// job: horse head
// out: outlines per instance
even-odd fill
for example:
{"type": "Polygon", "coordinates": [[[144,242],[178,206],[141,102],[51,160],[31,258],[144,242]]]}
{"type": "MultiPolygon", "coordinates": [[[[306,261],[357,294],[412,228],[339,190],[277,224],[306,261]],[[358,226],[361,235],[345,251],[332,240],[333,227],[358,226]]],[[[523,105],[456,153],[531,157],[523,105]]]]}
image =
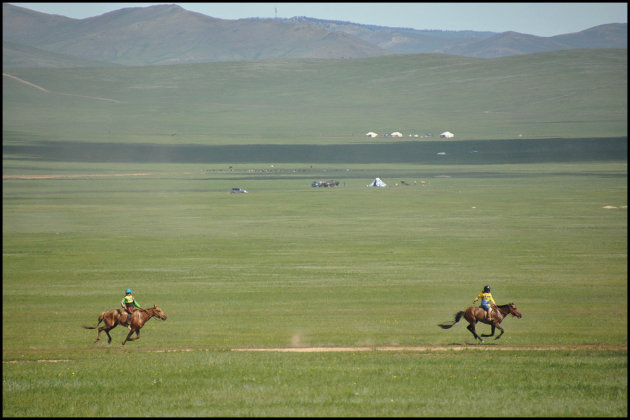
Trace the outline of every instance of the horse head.
{"type": "Polygon", "coordinates": [[[167,319],[167,315],[163,312],[161,308],[160,308],[156,305],[154,305],[152,309],[153,309],[153,312],[154,316],[162,320],[166,320],[167,319]]]}
{"type": "Polygon", "coordinates": [[[522,316],[522,315],[514,303],[510,303],[508,306],[510,314],[513,316],[515,316],[520,319],[522,316]]]}

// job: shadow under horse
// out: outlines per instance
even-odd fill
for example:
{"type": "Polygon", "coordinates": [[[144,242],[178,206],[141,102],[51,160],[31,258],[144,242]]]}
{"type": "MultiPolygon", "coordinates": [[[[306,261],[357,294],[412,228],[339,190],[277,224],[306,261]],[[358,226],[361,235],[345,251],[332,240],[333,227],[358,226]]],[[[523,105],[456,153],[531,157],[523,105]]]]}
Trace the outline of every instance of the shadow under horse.
{"type": "Polygon", "coordinates": [[[513,302],[505,305],[496,305],[492,307],[493,315],[492,320],[488,320],[487,311],[480,307],[471,306],[464,311],[459,311],[455,316],[455,320],[449,324],[439,324],[437,325],[444,329],[449,329],[458,322],[463,316],[469,323],[467,329],[473,334],[474,338],[483,343],[483,339],[477,334],[475,326],[477,322],[479,322],[491,325],[491,334],[482,334],[481,337],[489,337],[493,336],[495,332],[495,328],[497,328],[502,332],[494,339],[498,339],[504,334],[504,329],[499,325],[507,315],[517,316],[515,317],[520,318],[523,316],[513,302]]]}
{"type": "MultiPolygon", "coordinates": [[[[88,329],[94,329],[98,328],[98,333],[95,342],[99,342],[101,332],[104,330],[108,337],[108,345],[112,340],[109,331],[119,325],[128,326],[128,315],[123,311],[116,308],[111,310],[102,312],[99,316],[97,325],[93,326],[88,326],[84,325],[83,328],[88,329]],[[105,324],[101,327],[98,327],[102,321],[105,324]]],[[[136,340],[140,338],[140,330],[151,317],[156,317],[162,320],[166,320],[167,316],[156,304],[152,307],[147,309],[139,308],[133,312],[131,322],[131,329],[122,343],[122,347],[128,341],[136,340]],[[132,333],[136,333],[136,337],[131,339],[132,333]]]]}

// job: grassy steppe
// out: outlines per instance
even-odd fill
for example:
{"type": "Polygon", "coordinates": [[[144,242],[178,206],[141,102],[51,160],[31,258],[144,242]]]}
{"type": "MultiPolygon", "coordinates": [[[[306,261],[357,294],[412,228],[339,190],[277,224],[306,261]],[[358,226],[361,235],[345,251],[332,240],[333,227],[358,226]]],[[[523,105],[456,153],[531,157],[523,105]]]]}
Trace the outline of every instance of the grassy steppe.
{"type": "Polygon", "coordinates": [[[501,402],[491,414],[625,416],[627,412],[627,351],[552,350],[539,352],[392,352],[296,354],[226,353],[233,347],[435,345],[474,344],[462,323],[447,332],[436,327],[470,304],[483,285],[490,282],[498,303],[515,302],[525,317],[504,321],[505,336],[484,346],[627,345],[627,191],[627,162],[607,163],[448,166],[382,165],[216,165],[33,163],[7,161],[4,174],[84,174],[78,178],[3,180],[3,361],[3,381],[3,414],[8,415],[117,415],[105,395],[128,390],[131,376],[135,385],[127,396],[137,402],[137,415],[280,416],[303,415],[465,415],[482,412],[482,399],[469,399],[470,389],[498,389],[501,402]],[[99,311],[116,307],[125,287],[133,287],[142,305],[159,304],[170,317],[165,323],[152,319],[143,330],[141,340],[120,349],[124,329],[114,329],[112,345],[91,343],[97,333],[79,328],[83,324],[95,324],[99,311]],[[339,189],[310,188],[312,179],[339,179],[339,189]],[[376,190],[365,186],[378,174],[390,187],[376,190]],[[229,194],[231,186],[245,187],[249,194],[229,194]],[[69,360],[55,363],[29,362],[43,359],[69,360]],[[147,353],[167,349],[192,352],[147,353]],[[144,173],[149,175],[117,177],[123,173],[144,173]]]}
{"type": "Polygon", "coordinates": [[[49,90],[43,91],[8,77],[3,78],[3,416],[120,416],[119,398],[132,402],[134,416],[627,416],[627,188],[627,50],[582,50],[485,60],[437,55],[402,56],[361,60],[283,60],[137,68],[17,70],[11,74],[49,90]],[[469,305],[484,284],[491,284],[498,304],[514,301],[525,316],[505,319],[503,338],[475,345],[463,322],[446,331],[436,327],[469,305]],[[142,306],[159,305],[168,314],[168,321],[150,320],[140,340],[119,348],[126,329],[113,329],[113,344],[93,343],[97,332],[80,328],[84,324],[94,325],[100,312],[117,306],[125,288],[132,287],[142,306]],[[464,345],[465,350],[280,353],[234,352],[232,348],[332,346],[440,346],[452,349],[464,345]],[[429,143],[429,139],[373,140],[363,149],[369,131],[425,134],[452,130],[461,142],[429,143]],[[310,188],[316,179],[341,181],[338,188],[310,188]],[[377,175],[389,185],[384,190],[365,187],[377,175]],[[247,188],[249,194],[229,194],[231,187],[247,188]]]}
{"type": "Polygon", "coordinates": [[[12,363],[3,365],[3,415],[8,416],[120,416],[120,408],[114,401],[122,397],[134,401],[134,416],[165,417],[169,416],[244,417],[398,417],[449,416],[466,417],[483,415],[487,409],[487,399],[491,394],[493,402],[491,417],[527,416],[532,417],[624,417],[627,412],[627,353],[616,351],[555,351],[542,356],[537,352],[383,352],[274,354],[218,352],[116,354],[100,349],[91,356],[82,355],[69,362],[47,363],[12,363]]]}

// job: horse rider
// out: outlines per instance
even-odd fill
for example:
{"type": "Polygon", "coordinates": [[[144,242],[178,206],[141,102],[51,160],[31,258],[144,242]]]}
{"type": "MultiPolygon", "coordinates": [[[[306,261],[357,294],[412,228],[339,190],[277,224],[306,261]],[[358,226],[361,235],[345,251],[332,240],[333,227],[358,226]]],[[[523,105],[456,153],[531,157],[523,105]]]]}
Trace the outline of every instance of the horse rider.
{"type": "Polygon", "coordinates": [[[140,308],[140,306],[134,297],[130,288],[125,290],[125,295],[121,301],[121,305],[127,314],[128,314],[127,319],[128,328],[131,329],[131,317],[133,312],[136,308],[140,308]]]}
{"type": "Polygon", "coordinates": [[[491,293],[491,287],[487,284],[483,289],[483,290],[478,296],[473,299],[473,304],[479,299],[481,299],[481,303],[480,306],[487,311],[488,319],[490,321],[492,321],[492,306],[489,304],[496,305],[491,293]]]}

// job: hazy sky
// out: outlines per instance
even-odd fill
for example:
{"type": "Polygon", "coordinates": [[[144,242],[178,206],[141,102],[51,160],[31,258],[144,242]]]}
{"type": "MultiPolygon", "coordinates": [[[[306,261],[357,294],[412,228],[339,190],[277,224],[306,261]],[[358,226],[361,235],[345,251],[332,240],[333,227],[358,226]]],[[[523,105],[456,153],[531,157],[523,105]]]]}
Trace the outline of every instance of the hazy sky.
{"type": "MultiPolygon", "coordinates": [[[[285,18],[299,16],[393,27],[404,27],[418,29],[465,30],[500,32],[512,31],[545,37],[581,31],[598,25],[610,23],[627,23],[627,3],[613,3],[174,3],[187,10],[201,13],[212,17],[230,20],[253,17],[270,18],[274,17],[285,18]]],[[[56,14],[72,18],[81,19],[128,7],[144,7],[152,5],[172,3],[10,3],[18,6],[50,14],[56,14]]]]}

